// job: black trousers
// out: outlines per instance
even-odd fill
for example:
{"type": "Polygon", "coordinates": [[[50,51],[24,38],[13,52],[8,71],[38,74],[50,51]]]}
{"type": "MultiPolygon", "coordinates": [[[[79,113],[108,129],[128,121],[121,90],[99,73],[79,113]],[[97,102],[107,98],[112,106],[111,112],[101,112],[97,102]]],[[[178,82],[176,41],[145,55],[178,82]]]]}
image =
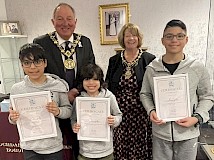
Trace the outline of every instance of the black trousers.
{"type": "Polygon", "coordinates": [[[72,146],[73,155],[75,159],[73,160],[77,160],[77,158],[79,154],[79,143],[77,139],[77,134],[73,132],[70,121],[70,119],[59,119],[59,125],[62,133],[63,139],[63,145],[72,146]]]}
{"type": "Polygon", "coordinates": [[[24,158],[26,160],[63,160],[63,154],[62,150],[54,153],[48,154],[39,154],[31,150],[23,150],[24,158]]]}

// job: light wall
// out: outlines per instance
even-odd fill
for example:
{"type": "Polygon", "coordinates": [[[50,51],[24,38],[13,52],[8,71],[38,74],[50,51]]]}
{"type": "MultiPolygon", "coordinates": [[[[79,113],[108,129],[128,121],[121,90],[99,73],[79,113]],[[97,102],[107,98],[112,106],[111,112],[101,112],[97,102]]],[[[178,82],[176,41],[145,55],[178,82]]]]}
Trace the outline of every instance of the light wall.
{"type": "MultiPolygon", "coordinates": [[[[98,6],[106,4],[129,3],[130,9],[130,22],[137,24],[144,33],[144,45],[142,46],[148,47],[148,51],[158,56],[164,54],[164,49],[161,43],[162,32],[167,22],[172,19],[180,19],[186,23],[188,29],[189,41],[185,49],[185,53],[196,57],[205,63],[208,60],[205,58],[210,57],[206,54],[208,43],[208,30],[209,22],[210,0],[163,0],[159,1],[155,0],[112,0],[63,0],[70,4],[75,8],[78,20],[76,31],[85,35],[91,39],[97,63],[103,68],[104,72],[106,72],[108,64],[108,59],[115,54],[114,49],[120,47],[119,45],[100,45],[99,16],[98,6]]],[[[51,23],[52,12],[54,7],[61,1],[55,0],[5,0],[7,15],[8,20],[16,20],[20,21],[23,34],[28,35],[29,42],[32,42],[33,38],[46,33],[53,31],[53,27],[51,23]]],[[[209,50],[213,52],[213,49],[209,50]]]]}
{"type": "Polygon", "coordinates": [[[204,52],[205,50],[207,54],[206,55],[206,66],[209,70],[210,75],[213,88],[213,92],[214,90],[214,4],[213,0],[211,0],[210,3],[210,10],[209,19],[210,19],[209,23],[208,34],[207,40],[208,42],[207,47],[208,48],[204,47],[204,52]]]}
{"type": "Polygon", "coordinates": [[[0,20],[7,20],[6,9],[5,4],[5,0],[0,0],[0,20]]]}

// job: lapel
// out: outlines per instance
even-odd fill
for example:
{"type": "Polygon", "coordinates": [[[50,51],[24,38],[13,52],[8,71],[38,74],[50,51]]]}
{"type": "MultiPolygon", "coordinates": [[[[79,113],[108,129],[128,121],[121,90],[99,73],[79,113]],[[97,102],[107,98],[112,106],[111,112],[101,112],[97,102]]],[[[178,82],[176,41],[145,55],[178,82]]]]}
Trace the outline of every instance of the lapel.
{"type": "Polygon", "coordinates": [[[144,68],[143,63],[144,65],[143,52],[141,56],[141,57],[138,62],[138,64],[139,65],[135,66],[134,70],[135,69],[136,76],[137,78],[138,83],[139,82],[143,80],[143,76],[145,71],[144,72],[144,68]]]}
{"type": "MultiPolygon", "coordinates": [[[[50,59],[51,57],[50,61],[51,61],[55,64],[54,69],[56,72],[55,74],[59,75],[62,79],[65,75],[65,73],[64,66],[62,58],[62,54],[59,48],[58,47],[53,41],[50,37],[50,36],[49,34],[50,41],[51,42],[46,44],[48,48],[50,48],[51,55],[50,59]]],[[[53,68],[50,68],[46,71],[50,70],[53,70],[53,68]]],[[[55,34],[55,32],[52,32],[52,34],[55,34]]],[[[57,36],[56,39],[57,41],[57,36]]]]}
{"type": "Polygon", "coordinates": [[[64,65],[62,59],[62,54],[60,50],[57,46],[51,39],[50,37],[50,42],[51,43],[47,44],[50,49],[51,47],[51,54],[53,58],[51,59],[55,62],[56,68],[59,72],[57,73],[62,76],[59,77],[64,77],[64,65]]]}
{"type": "Polygon", "coordinates": [[[123,67],[122,62],[121,53],[118,53],[118,54],[115,61],[113,62],[114,64],[112,65],[114,65],[112,73],[113,73],[113,79],[111,80],[115,81],[113,80],[118,81],[119,81],[121,76],[122,76],[123,71],[123,67]]]}
{"type": "Polygon", "coordinates": [[[57,67],[60,68],[64,68],[64,65],[62,59],[62,54],[59,48],[55,45],[54,46],[52,52],[54,53],[53,56],[54,58],[52,59],[55,59],[57,67]]]}
{"type": "MultiPolygon", "coordinates": [[[[76,53],[77,68],[77,72],[79,72],[80,67],[81,69],[82,64],[83,54],[82,49],[83,47],[80,48],[78,45],[78,43],[75,49],[76,53]]],[[[74,39],[75,41],[77,34],[76,33],[73,33],[74,39]]],[[[80,42],[82,39],[81,37],[80,42]]]]}

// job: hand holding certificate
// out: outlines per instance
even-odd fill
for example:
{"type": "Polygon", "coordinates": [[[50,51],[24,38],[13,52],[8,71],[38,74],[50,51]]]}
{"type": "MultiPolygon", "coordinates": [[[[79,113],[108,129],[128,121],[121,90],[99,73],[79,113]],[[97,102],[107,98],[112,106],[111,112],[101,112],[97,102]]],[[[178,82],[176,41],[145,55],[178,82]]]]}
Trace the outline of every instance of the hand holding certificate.
{"type": "Polygon", "coordinates": [[[27,141],[46,138],[53,137],[57,136],[56,128],[55,119],[53,115],[47,111],[46,106],[48,102],[51,102],[51,98],[50,93],[49,91],[45,91],[41,92],[27,93],[25,94],[11,95],[10,98],[13,109],[19,113],[19,118],[17,121],[17,126],[20,138],[20,141],[27,141]]]}
{"type": "Polygon", "coordinates": [[[107,122],[107,117],[110,116],[110,99],[108,98],[96,98],[82,97],[78,97],[77,96],[76,101],[77,122],[81,127],[78,133],[78,140],[84,140],[103,141],[110,141],[110,127],[107,122]]]}
{"type": "Polygon", "coordinates": [[[154,82],[155,100],[156,110],[158,118],[163,120],[164,121],[174,121],[191,116],[190,109],[189,87],[188,76],[187,74],[186,74],[182,74],[178,75],[175,75],[158,77],[154,77],[154,82]]]}

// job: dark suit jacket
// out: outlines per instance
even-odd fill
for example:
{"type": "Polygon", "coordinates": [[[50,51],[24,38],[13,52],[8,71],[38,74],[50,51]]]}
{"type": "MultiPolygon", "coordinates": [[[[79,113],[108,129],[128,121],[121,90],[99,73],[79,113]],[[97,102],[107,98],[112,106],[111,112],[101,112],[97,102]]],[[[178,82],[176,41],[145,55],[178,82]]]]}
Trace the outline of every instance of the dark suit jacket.
{"type": "MultiPolygon", "coordinates": [[[[55,74],[59,76],[60,78],[65,79],[65,75],[64,66],[62,58],[62,54],[57,46],[53,42],[50,38],[48,34],[35,38],[33,42],[41,45],[44,49],[46,53],[47,61],[47,66],[45,70],[45,72],[55,74]]],[[[82,45],[82,47],[79,47],[77,44],[76,50],[77,70],[75,82],[79,82],[80,75],[80,71],[83,66],[88,64],[91,63],[95,63],[95,58],[92,47],[90,39],[84,36],[82,36],[80,40],[82,45]]],[[[73,83],[76,85],[73,87],[77,87],[78,84],[77,83],[73,83]]],[[[77,34],[74,33],[74,37],[76,37],[77,34]]]]}
{"type": "MultiPolygon", "coordinates": [[[[109,63],[106,78],[106,80],[105,80],[108,84],[108,89],[114,93],[115,95],[117,90],[118,91],[119,82],[123,72],[123,67],[121,55],[119,52],[118,54],[117,54],[109,59],[109,63]]],[[[143,78],[146,68],[147,65],[154,59],[155,59],[155,56],[147,52],[143,52],[140,59],[139,60],[138,65],[137,65],[134,67],[137,78],[138,85],[141,90],[143,78]]]]}

